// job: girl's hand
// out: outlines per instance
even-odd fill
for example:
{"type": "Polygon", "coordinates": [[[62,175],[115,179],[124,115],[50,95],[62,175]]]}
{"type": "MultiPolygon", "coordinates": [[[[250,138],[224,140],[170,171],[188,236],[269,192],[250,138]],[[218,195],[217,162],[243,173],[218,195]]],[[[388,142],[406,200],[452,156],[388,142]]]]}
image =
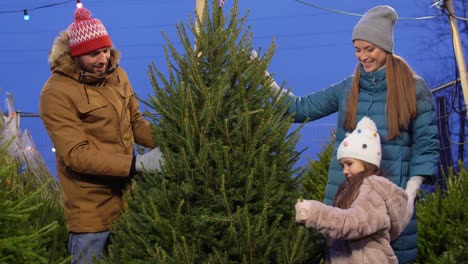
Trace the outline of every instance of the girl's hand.
{"type": "Polygon", "coordinates": [[[307,220],[311,210],[310,202],[306,200],[299,199],[296,203],[295,206],[296,215],[295,218],[296,222],[302,224],[307,220]]]}

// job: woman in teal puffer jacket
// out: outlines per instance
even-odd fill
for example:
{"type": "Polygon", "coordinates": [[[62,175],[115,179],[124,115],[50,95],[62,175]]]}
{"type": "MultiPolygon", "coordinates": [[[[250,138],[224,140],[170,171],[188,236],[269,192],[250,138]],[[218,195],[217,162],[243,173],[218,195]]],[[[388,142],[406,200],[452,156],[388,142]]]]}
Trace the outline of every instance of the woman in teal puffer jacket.
{"type": "Polygon", "coordinates": [[[354,74],[325,89],[300,98],[283,90],[274,81],[271,89],[281,95],[288,95],[287,101],[290,105],[288,112],[292,114],[295,122],[312,121],[338,112],[336,138],[325,194],[325,203],[330,204],[339,186],[345,179],[341,173],[342,169],[335,157],[339,143],[345,138],[345,134],[352,131],[356,126],[356,122],[366,115],[375,121],[382,141],[382,157],[381,168],[387,178],[399,186],[406,189],[409,198],[407,219],[408,225],[399,238],[391,243],[400,263],[407,263],[416,260],[417,235],[416,219],[413,209],[413,202],[421,183],[424,179],[436,177],[438,172],[439,152],[439,140],[435,107],[432,95],[424,80],[415,74],[406,62],[400,57],[393,54],[393,28],[397,18],[395,11],[390,6],[378,6],[368,11],[353,29],[353,43],[359,64],[354,74]]]}

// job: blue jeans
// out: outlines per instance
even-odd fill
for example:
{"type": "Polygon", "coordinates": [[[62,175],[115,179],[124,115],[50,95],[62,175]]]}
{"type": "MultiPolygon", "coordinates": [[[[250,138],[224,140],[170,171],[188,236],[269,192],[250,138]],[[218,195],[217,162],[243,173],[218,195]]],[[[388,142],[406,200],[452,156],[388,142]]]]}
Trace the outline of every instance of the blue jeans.
{"type": "Polygon", "coordinates": [[[69,233],[68,244],[68,249],[73,258],[71,264],[93,264],[93,257],[99,259],[102,257],[102,253],[106,251],[109,240],[110,231],[102,231],[104,232],[92,233],[69,233]]]}

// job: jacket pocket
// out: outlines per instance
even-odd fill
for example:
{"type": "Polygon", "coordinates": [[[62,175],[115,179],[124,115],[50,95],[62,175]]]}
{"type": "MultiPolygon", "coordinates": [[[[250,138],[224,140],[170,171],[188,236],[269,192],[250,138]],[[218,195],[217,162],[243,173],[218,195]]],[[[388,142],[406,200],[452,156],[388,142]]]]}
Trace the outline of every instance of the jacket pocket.
{"type": "Polygon", "coordinates": [[[102,176],[89,174],[79,173],[72,170],[68,168],[67,173],[79,187],[84,188],[108,188],[110,189],[113,183],[112,180],[115,177],[102,176]]]}
{"type": "Polygon", "coordinates": [[[108,108],[108,104],[103,102],[102,104],[97,104],[99,105],[93,104],[81,103],[76,105],[77,110],[80,118],[84,123],[95,123],[109,118],[110,114],[108,108]]]}
{"type": "Polygon", "coordinates": [[[82,174],[74,177],[77,183],[83,191],[89,194],[102,195],[110,197],[117,193],[118,196],[122,196],[123,189],[125,188],[126,183],[125,179],[121,179],[117,177],[102,176],[96,175],[88,175],[82,174]]]}
{"type": "Polygon", "coordinates": [[[126,98],[130,97],[134,95],[134,93],[128,85],[128,84],[125,85],[120,88],[122,89],[116,89],[122,98],[126,98]]]}
{"type": "Polygon", "coordinates": [[[77,109],[80,114],[87,114],[101,108],[103,108],[107,106],[107,103],[104,102],[100,104],[94,104],[80,103],[76,105],[77,109]]]}

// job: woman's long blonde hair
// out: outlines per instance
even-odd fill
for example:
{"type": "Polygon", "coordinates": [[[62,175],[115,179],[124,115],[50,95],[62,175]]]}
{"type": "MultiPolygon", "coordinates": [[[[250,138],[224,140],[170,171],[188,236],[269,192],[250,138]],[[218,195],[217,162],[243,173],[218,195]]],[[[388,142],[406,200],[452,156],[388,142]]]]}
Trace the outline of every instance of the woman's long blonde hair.
{"type": "MultiPolygon", "coordinates": [[[[388,141],[401,135],[401,129],[407,129],[411,121],[416,115],[417,110],[415,84],[414,77],[415,73],[404,59],[391,53],[387,53],[386,60],[386,74],[387,88],[386,111],[389,129],[387,137],[388,141]]],[[[343,126],[345,130],[350,131],[354,130],[356,126],[356,117],[358,105],[360,70],[360,64],[358,64],[354,77],[348,100],[345,118],[343,126]]]]}
{"type": "Polygon", "coordinates": [[[364,167],[364,171],[361,173],[352,177],[346,179],[340,186],[334,198],[333,202],[333,206],[343,209],[348,209],[354,201],[359,193],[359,189],[364,179],[369,176],[374,175],[380,175],[380,169],[376,165],[360,160],[355,160],[362,163],[364,167]]]}

